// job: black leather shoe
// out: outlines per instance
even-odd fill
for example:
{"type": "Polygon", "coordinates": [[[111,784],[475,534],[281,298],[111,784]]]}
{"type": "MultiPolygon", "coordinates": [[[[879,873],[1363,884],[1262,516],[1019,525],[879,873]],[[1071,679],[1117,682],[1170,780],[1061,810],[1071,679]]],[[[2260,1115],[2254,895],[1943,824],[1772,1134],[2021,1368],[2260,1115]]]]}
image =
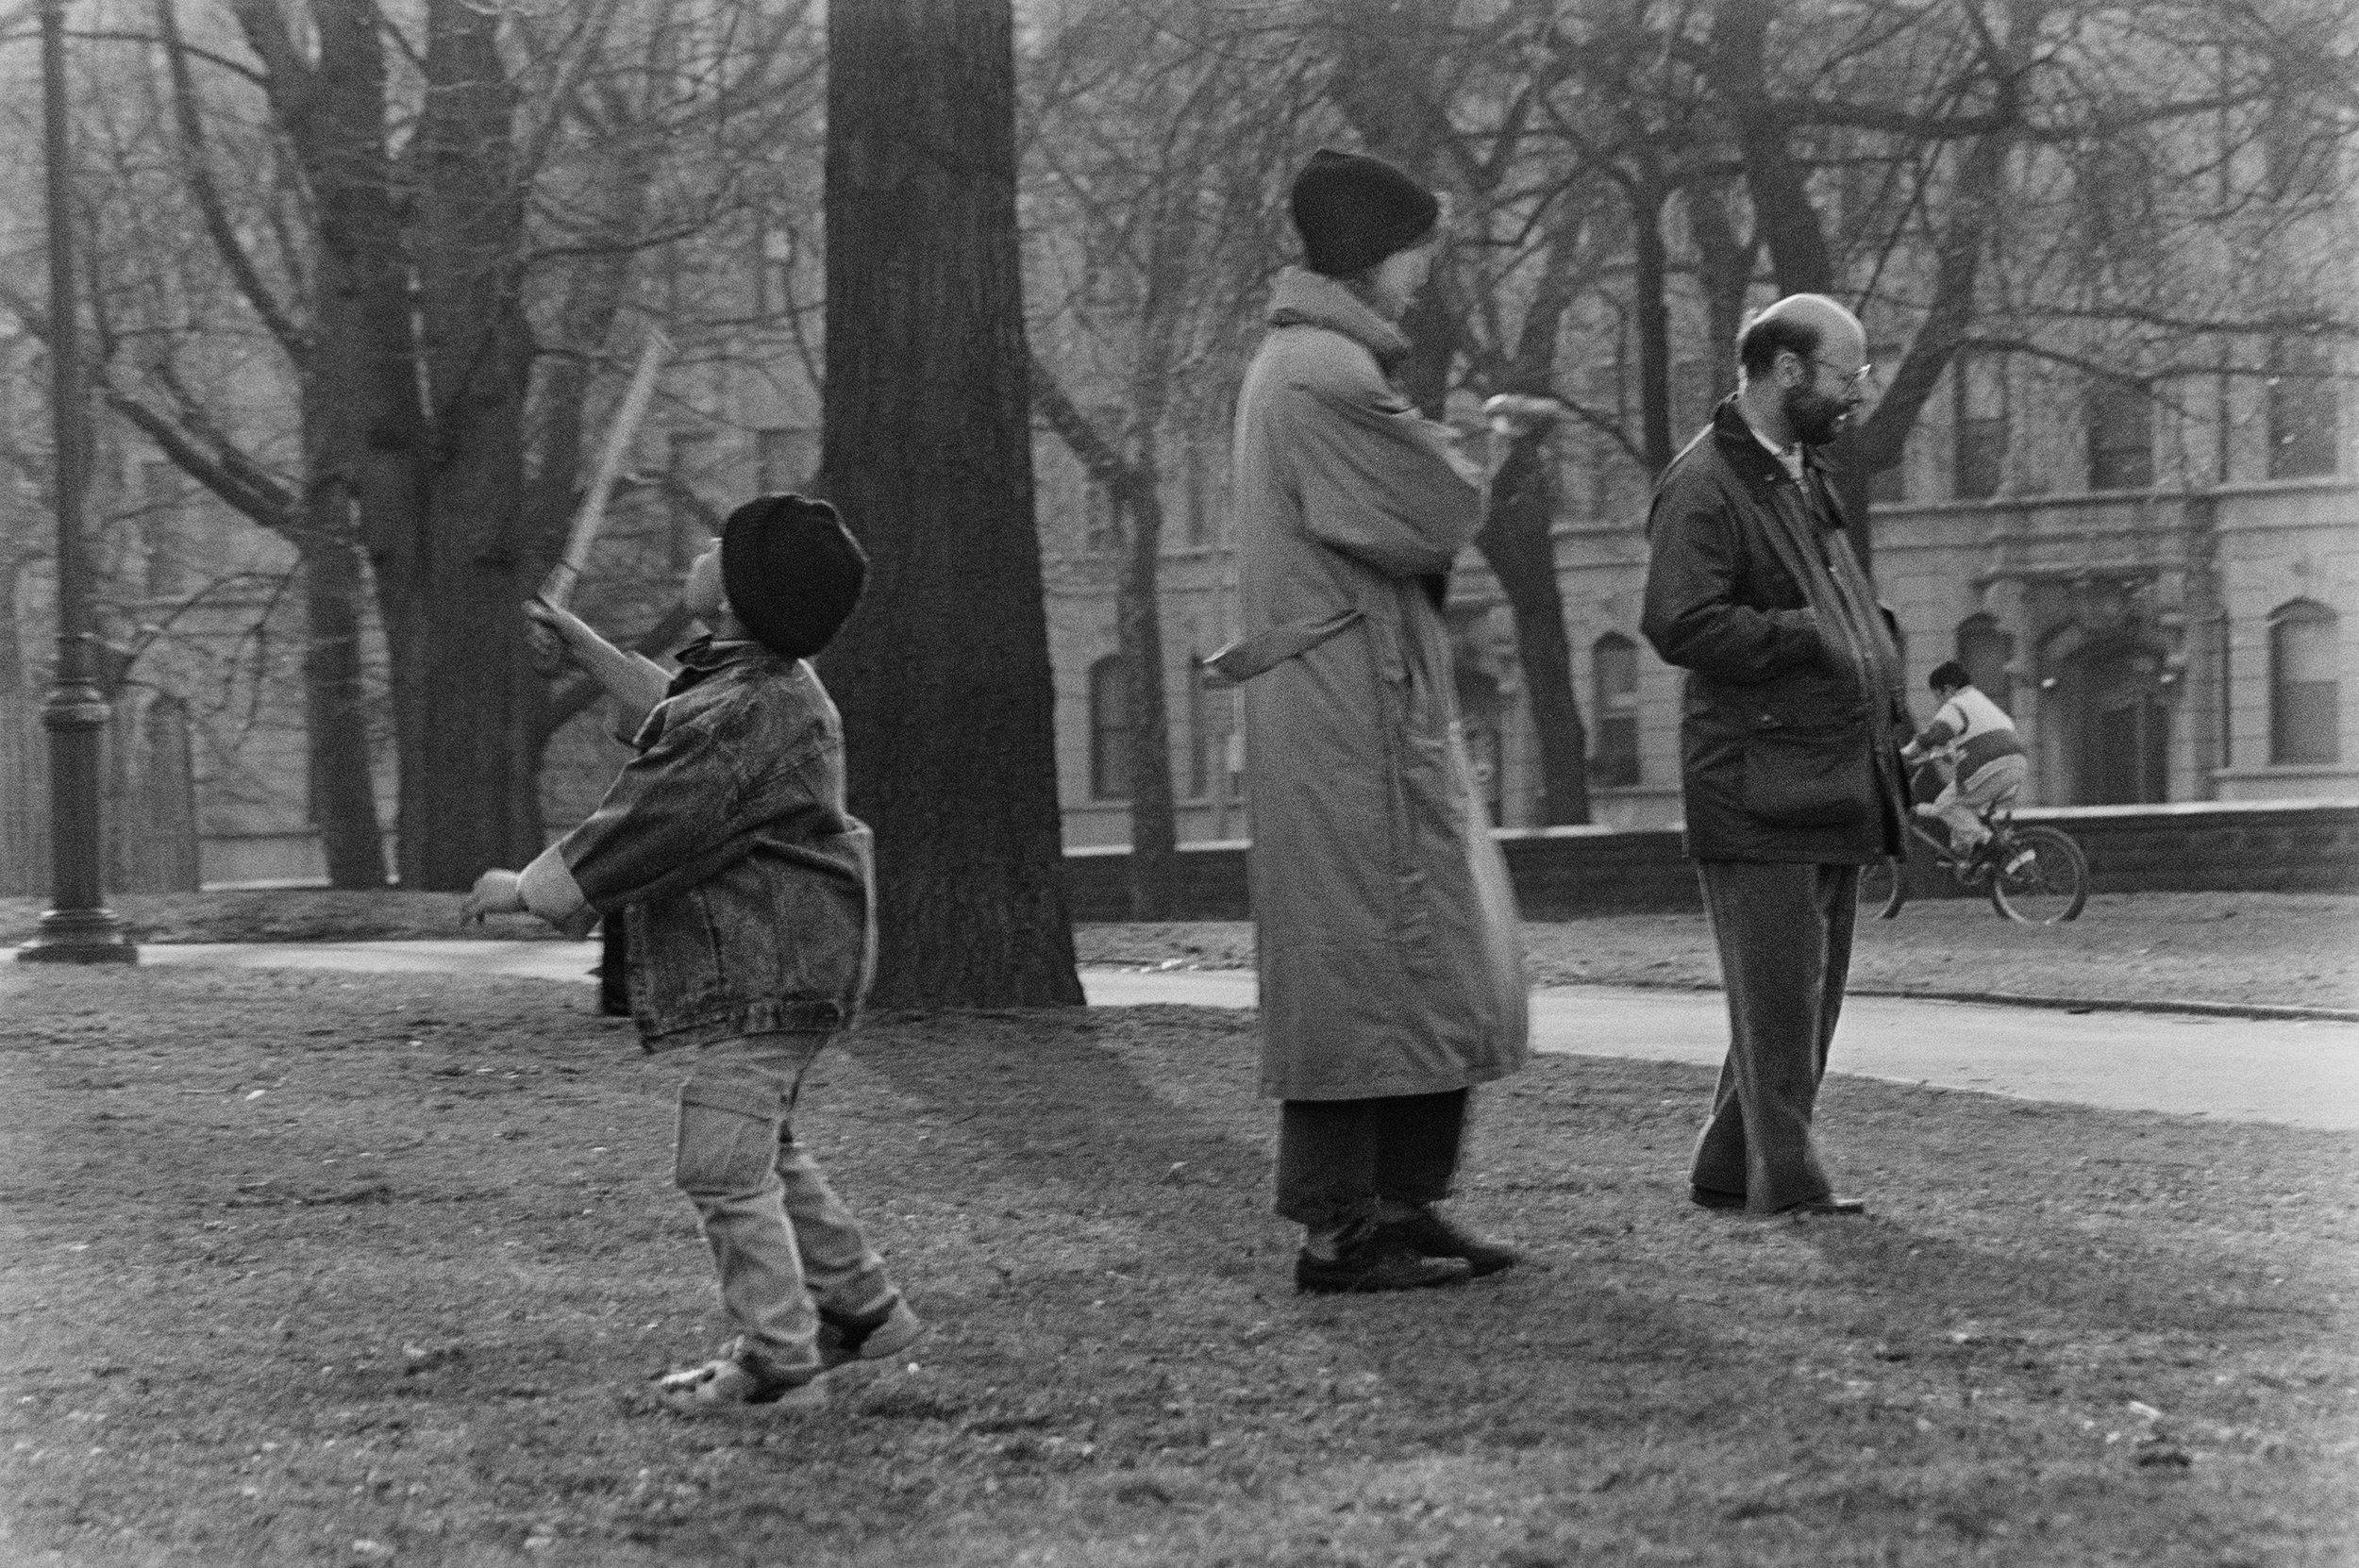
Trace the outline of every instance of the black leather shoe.
{"type": "Polygon", "coordinates": [[[1691,1202],[1699,1207],[1718,1210],[1740,1210],[1746,1208],[1748,1200],[1746,1194],[1691,1185],[1690,1193],[1691,1202]]]}
{"type": "Polygon", "coordinates": [[[1802,1216],[1863,1216],[1865,1212],[1865,1199],[1831,1195],[1804,1200],[1775,1211],[1779,1215],[1802,1216]]]}
{"type": "Polygon", "coordinates": [[[1345,1243],[1334,1259],[1320,1259],[1306,1251],[1297,1254],[1295,1283],[1299,1292],[1318,1293],[1375,1293],[1441,1287],[1460,1283],[1472,1276],[1468,1265],[1459,1258],[1424,1258],[1384,1232],[1384,1228],[1369,1225],[1345,1243]]]}
{"type": "Polygon", "coordinates": [[[1481,1277],[1504,1271],[1518,1262],[1522,1255],[1513,1247],[1478,1237],[1451,1220],[1428,1209],[1412,1218],[1379,1223],[1378,1232],[1409,1252],[1425,1259],[1454,1259],[1465,1261],[1471,1277],[1481,1277]]]}

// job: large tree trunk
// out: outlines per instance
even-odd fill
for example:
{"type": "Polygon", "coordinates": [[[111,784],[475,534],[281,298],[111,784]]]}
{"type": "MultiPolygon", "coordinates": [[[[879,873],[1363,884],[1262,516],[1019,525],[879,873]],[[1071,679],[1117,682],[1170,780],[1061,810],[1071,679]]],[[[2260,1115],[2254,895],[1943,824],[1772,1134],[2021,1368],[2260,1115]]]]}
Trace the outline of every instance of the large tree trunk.
{"type": "Polygon", "coordinates": [[[417,706],[396,727],[405,740],[399,857],[404,885],[435,890],[464,889],[487,866],[516,863],[538,852],[542,836],[524,720],[521,549],[524,409],[533,348],[518,294],[525,212],[512,164],[515,97],[495,50],[495,18],[459,0],[437,0],[428,8],[426,108],[420,120],[412,244],[423,333],[420,347],[433,433],[421,548],[395,588],[412,598],[410,656],[421,678],[396,696],[417,706]]]}
{"type": "Polygon", "coordinates": [[[1518,660],[1540,749],[1543,826],[1586,824],[1592,820],[1586,779],[1587,735],[1571,677],[1571,661],[1551,533],[1555,498],[1545,431],[1517,436],[1493,482],[1485,523],[1475,542],[1501,585],[1514,619],[1518,660]]]}
{"type": "Polygon", "coordinates": [[[872,554],[868,596],[823,661],[845,713],[853,809],[877,830],[880,929],[877,1000],[890,1006],[1079,1005],[1081,1001],[1064,892],[1044,590],[1033,516],[1028,368],[1016,226],[1012,23],[1008,0],[861,0],[833,7],[828,25],[825,433],[820,484],[872,554]]]}

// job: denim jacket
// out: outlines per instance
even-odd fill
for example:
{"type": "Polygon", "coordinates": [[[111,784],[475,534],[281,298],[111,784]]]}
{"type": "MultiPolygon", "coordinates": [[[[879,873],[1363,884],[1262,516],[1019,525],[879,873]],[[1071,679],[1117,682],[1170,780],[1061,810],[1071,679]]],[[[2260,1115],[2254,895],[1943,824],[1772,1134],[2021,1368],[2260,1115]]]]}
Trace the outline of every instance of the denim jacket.
{"type": "Polygon", "coordinates": [[[600,915],[627,909],[632,1004],[645,1047],[651,1052],[765,1031],[835,1029],[852,1023],[873,976],[875,939],[871,830],[846,811],[840,715],[808,662],[782,659],[755,642],[701,641],[681,651],[682,668],[632,742],[640,755],[623,769],[593,814],[527,868],[521,892],[531,910],[579,935],[600,915]]]}

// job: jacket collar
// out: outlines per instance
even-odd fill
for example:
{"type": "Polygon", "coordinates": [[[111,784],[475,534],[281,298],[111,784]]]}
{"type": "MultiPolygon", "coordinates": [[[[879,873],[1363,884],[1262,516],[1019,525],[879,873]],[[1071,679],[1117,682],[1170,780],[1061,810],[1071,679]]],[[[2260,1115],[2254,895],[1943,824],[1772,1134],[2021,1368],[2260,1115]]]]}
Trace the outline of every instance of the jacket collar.
{"type": "Polygon", "coordinates": [[[1411,348],[1406,336],[1338,280],[1297,267],[1281,272],[1272,296],[1269,320],[1272,326],[1313,325],[1335,331],[1367,348],[1381,366],[1390,366],[1405,357],[1411,348]]]}
{"type": "MultiPolygon", "coordinates": [[[[1713,431],[1725,455],[1746,454],[1746,460],[1779,481],[1793,482],[1782,464],[1762,442],[1739,406],[1736,394],[1732,393],[1717,406],[1713,416],[1713,431]]],[[[1805,470],[1817,472],[1822,477],[1832,475],[1832,466],[1820,448],[1804,444],[1800,450],[1805,470]]]]}
{"type": "Polygon", "coordinates": [[[760,642],[748,640],[718,641],[708,634],[699,637],[680,648],[675,656],[681,667],[674,678],[673,690],[683,690],[733,666],[764,661],[786,662],[760,642]]]}

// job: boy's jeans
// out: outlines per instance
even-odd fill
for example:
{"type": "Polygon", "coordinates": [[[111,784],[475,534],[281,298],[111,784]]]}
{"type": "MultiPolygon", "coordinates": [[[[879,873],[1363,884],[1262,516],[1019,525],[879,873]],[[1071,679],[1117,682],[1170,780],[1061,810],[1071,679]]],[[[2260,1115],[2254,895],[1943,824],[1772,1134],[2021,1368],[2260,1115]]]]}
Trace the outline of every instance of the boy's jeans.
{"type": "Polygon", "coordinates": [[[1991,836],[1979,816],[1982,810],[2016,796],[2028,776],[2028,759],[2020,756],[2003,756],[1989,761],[1966,779],[1952,778],[1929,809],[1949,827],[1953,847],[1960,853],[1969,851],[1991,836]]]}
{"type": "Polygon", "coordinates": [[[795,1142],[789,1123],[803,1074],[831,1035],[816,1032],[769,1034],[714,1042],[699,1049],[679,1097],[674,1181],[695,1207],[715,1263],[723,1306],[742,1336],[737,1351],[774,1374],[795,1374],[818,1368],[817,1308],[859,1315],[889,1302],[895,1293],[882,1262],[809,1155],[795,1142]]]}

